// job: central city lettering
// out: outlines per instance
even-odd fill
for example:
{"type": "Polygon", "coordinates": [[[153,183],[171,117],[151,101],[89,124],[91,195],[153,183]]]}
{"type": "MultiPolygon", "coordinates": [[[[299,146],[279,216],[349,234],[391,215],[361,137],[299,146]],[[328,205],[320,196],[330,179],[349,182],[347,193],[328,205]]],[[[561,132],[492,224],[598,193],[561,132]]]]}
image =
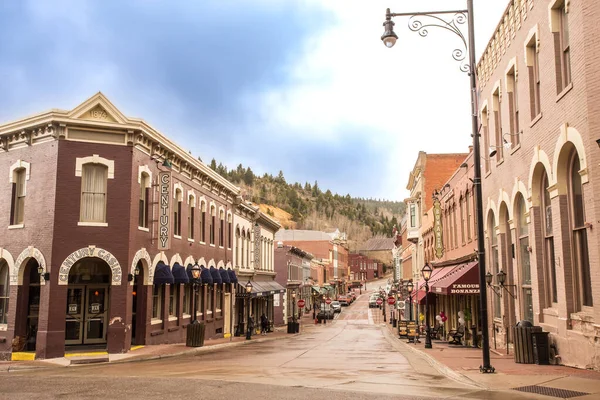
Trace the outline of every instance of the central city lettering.
{"type": "Polygon", "coordinates": [[[159,210],[159,226],[158,233],[159,241],[158,246],[159,250],[166,250],[170,249],[170,242],[169,238],[170,234],[170,208],[171,176],[171,172],[159,172],[159,191],[160,195],[159,210]]]}

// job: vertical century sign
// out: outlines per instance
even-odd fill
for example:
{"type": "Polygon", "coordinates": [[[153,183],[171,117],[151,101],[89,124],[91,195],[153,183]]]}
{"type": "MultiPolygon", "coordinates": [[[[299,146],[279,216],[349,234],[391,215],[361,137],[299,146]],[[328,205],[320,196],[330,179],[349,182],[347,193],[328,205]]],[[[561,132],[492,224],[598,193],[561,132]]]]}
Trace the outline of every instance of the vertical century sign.
{"type": "Polygon", "coordinates": [[[159,215],[158,244],[158,250],[169,250],[171,241],[170,239],[171,233],[170,224],[171,186],[171,171],[159,171],[159,215]]]}
{"type": "Polygon", "coordinates": [[[442,257],[444,252],[443,239],[442,219],[441,217],[442,211],[440,202],[436,195],[433,198],[433,206],[434,222],[433,227],[435,242],[434,240],[435,248],[434,246],[435,255],[438,259],[442,257]]]}

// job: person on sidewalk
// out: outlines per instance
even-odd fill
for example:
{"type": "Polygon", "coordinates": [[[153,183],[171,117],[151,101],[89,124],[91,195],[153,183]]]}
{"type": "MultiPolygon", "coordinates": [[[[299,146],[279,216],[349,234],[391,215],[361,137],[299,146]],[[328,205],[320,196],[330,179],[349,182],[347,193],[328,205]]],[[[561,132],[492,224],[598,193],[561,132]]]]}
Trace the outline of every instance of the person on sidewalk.
{"type": "Polygon", "coordinates": [[[261,335],[265,335],[266,336],[268,328],[268,320],[265,314],[263,313],[260,318],[261,324],[261,335]]]}

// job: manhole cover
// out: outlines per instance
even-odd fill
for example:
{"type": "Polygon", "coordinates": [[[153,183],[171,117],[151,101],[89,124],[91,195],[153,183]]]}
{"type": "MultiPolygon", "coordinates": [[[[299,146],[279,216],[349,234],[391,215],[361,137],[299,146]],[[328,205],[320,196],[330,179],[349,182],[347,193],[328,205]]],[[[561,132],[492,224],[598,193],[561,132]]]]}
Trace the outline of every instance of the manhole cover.
{"type": "Polygon", "coordinates": [[[542,386],[532,385],[530,386],[525,386],[512,389],[523,392],[531,393],[560,398],[565,399],[582,396],[590,394],[588,393],[562,389],[542,386]]]}

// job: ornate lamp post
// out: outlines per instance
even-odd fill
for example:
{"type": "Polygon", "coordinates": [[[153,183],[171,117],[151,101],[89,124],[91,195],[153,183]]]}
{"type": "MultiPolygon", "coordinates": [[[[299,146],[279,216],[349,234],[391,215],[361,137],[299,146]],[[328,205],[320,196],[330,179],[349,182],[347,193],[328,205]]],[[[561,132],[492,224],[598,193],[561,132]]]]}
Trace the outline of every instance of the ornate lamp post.
{"type": "Polygon", "coordinates": [[[412,311],[413,307],[412,300],[412,294],[414,287],[413,282],[409,280],[406,287],[408,292],[409,298],[409,321],[412,321],[412,311]]]}
{"type": "Polygon", "coordinates": [[[197,303],[197,297],[199,289],[200,283],[200,276],[201,270],[197,262],[191,269],[192,280],[193,288],[193,305],[192,309],[193,315],[193,319],[192,324],[198,324],[197,315],[197,311],[196,307],[197,303]]]}
{"type": "Polygon", "coordinates": [[[247,316],[246,320],[247,320],[246,340],[250,340],[251,339],[252,329],[250,322],[250,295],[252,291],[253,286],[250,280],[249,280],[245,286],[246,293],[245,293],[247,301],[247,316]]]}
{"type": "Polygon", "coordinates": [[[428,294],[429,289],[428,282],[431,276],[432,270],[431,266],[426,263],[422,270],[422,275],[425,282],[425,288],[426,294],[425,296],[426,300],[425,311],[426,333],[425,344],[425,348],[432,348],[430,333],[429,319],[428,294]]]}
{"type": "Polygon", "coordinates": [[[470,78],[472,129],[474,160],[474,184],[476,196],[476,207],[477,235],[479,270],[480,302],[480,319],[482,327],[482,341],[483,363],[480,367],[480,373],[491,373],[496,372],[490,363],[489,337],[487,307],[487,292],[482,289],[486,286],[485,271],[485,250],[483,220],[483,205],[481,183],[481,159],[479,137],[480,137],[479,128],[476,79],[476,66],[475,53],[473,0],[467,0],[467,10],[403,13],[391,13],[389,7],[386,11],[386,19],[383,25],[385,30],[381,38],[384,44],[389,48],[393,47],[398,37],[393,30],[394,24],[391,17],[404,16],[409,16],[408,26],[411,31],[418,32],[421,37],[427,36],[429,27],[439,27],[451,32],[458,36],[462,43],[462,47],[453,50],[452,57],[460,63],[460,70],[469,74],[470,78]],[[468,36],[468,41],[458,27],[467,22],[468,36]],[[433,22],[424,24],[419,18],[428,18],[433,22]],[[441,17],[450,14],[454,15],[448,20],[441,17]],[[468,63],[464,61],[468,50],[468,63]]]}

